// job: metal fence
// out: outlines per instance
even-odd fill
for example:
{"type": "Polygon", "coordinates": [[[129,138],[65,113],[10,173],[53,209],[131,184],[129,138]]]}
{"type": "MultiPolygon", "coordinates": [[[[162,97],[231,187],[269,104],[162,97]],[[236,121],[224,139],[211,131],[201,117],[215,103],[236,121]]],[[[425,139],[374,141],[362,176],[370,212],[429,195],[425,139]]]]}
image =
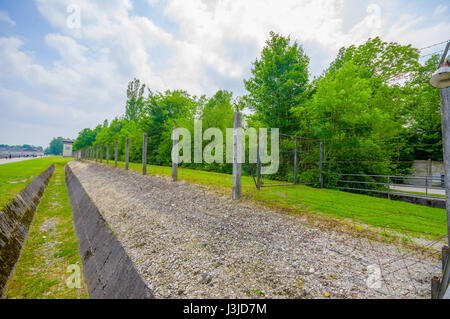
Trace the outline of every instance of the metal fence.
{"type": "Polygon", "coordinates": [[[429,176],[406,176],[384,175],[349,174],[348,174],[335,174],[336,177],[328,187],[338,189],[349,191],[376,193],[384,194],[389,198],[393,195],[401,195],[422,197],[429,198],[445,198],[445,182],[443,177],[429,176]]]}

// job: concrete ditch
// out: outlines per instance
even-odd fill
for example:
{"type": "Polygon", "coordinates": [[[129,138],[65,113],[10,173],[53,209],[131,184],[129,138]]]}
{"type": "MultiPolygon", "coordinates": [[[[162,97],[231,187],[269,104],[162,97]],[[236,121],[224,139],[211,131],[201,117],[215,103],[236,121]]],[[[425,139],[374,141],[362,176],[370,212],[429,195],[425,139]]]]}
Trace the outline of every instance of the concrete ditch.
{"type": "Polygon", "coordinates": [[[42,196],[54,172],[55,168],[53,163],[43,172],[38,176],[27,186],[12,200],[0,211],[0,296],[3,297],[7,283],[11,275],[20,256],[21,251],[29,231],[33,218],[42,196]]]}
{"type": "Polygon", "coordinates": [[[132,261],[113,233],[96,206],[88,195],[76,176],[73,173],[69,165],[65,165],[65,172],[66,183],[73,212],[75,228],[79,243],[79,252],[82,259],[84,279],[87,285],[90,298],[101,299],[105,298],[110,299],[125,299],[129,298],[142,299],[154,298],[154,294],[141,277],[137,271],[132,261]]]}

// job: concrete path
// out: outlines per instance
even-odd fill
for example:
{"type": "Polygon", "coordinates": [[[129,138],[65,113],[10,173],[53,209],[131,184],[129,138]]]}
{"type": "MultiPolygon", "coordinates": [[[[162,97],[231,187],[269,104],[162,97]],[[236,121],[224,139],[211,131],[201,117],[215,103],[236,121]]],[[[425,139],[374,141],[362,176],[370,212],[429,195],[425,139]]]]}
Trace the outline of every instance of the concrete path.
{"type": "Polygon", "coordinates": [[[21,161],[35,159],[40,158],[42,157],[23,157],[19,158],[15,158],[7,159],[1,158],[0,161],[0,165],[3,164],[11,163],[13,162],[17,162],[21,161]]]}
{"type": "MultiPolygon", "coordinates": [[[[416,192],[425,194],[426,192],[426,188],[424,187],[416,187],[398,186],[391,186],[391,190],[392,189],[403,192],[416,192]]],[[[445,195],[445,189],[432,189],[428,188],[428,194],[445,195]]]]}

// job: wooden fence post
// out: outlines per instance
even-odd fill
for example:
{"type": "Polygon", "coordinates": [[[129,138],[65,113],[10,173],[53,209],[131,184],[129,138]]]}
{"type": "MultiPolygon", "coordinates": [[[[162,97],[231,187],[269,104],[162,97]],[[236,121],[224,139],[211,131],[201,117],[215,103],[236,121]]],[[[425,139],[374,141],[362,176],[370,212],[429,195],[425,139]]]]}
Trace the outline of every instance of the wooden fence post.
{"type": "Polygon", "coordinates": [[[107,145],[106,156],[106,164],[109,165],[109,147],[110,143],[108,141],[107,145]]]}
{"type": "Polygon", "coordinates": [[[233,148],[233,181],[232,196],[233,200],[238,200],[241,195],[241,184],[242,152],[242,129],[241,112],[234,112],[233,148]]]}
{"type": "Polygon", "coordinates": [[[114,154],[115,160],[115,167],[117,167],[118,155],[118,142],[116,139],[115,144],[115,156],[114,154]]]}
{"type": "Polygon", "coordinates": [[[174,125],[172,136],[173,145],[172,148],[172,155],[171,153],[172,159],[172,180],[173,182],[177,181],[178,158],[179,154],[178,143],[179,139],[178,134],[178,127],[174,125]]]}
{"type": "Polygon", "coordinates": [[[126,145],[125,162],[125,169],[128,170],[129,164],[129,139],[127,136],[126,141],[126,145]]]}
{"type": "Polygon", "coordinates": [[[431,281],[431,299],[438,299],[439,291],[440,281],[439,277],[435,276],[434,276],[431,281]]]}
{"type": "Polygon", "coordinates": [[[145,133],[143,133],[143,141],[142,156],[142,160],[143,168],[142,166],[143,174],[144,175],[146,175],[147,156],[147,134],[145,133]]]}
{"type": "Polygon", "coordinates": [[[100,156],[100,163],[102,163],[103,157],[103,144],[101,144],[100,147],[101,147],[100,156]]]}

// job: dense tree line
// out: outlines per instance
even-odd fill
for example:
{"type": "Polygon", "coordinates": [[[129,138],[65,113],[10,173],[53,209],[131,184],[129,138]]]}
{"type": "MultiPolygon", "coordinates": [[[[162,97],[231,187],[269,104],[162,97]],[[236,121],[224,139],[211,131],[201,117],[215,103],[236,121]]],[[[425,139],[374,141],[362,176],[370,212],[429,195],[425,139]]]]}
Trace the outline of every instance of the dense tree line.
{"type": "MultiPolygon", "coordinates": [[[[419,61],[419,51],[411,46],[384,42],[380,38],[370,39],[364,44],[340,49],[336,58],[319,78],[310,80],[308,68],[310,60],[299,43],[292,42],[290,38],[272,32],[260,56],[252,65],[250,78],[243,81],[248,94],[242,97],[234,97],[231,92],[219,90],[211,97],[202,96],[198,97],[181,90],[155,92],[137,79],[129,82],[124,116],[100,124],[94,129],[86,128],[81,131],[74,144],[75,150],[94,145],[119,142],[119,158],[124,160],[126,136],[130,138],[130,161],[141,161],[143,132],[148,134],[148,163],[160,165],[170,165],[172,144],[171,135],[174,125],[187,128],[193,133],[193,124],[195,119],[201,120],[203,131],[211,127],[218,127],[225,137],[226,127],[233,127],[233,114],[235,110],[247,110],[244,122],[247,127],[278,127],[281,133],[300,136],[325,142],[324,170],[329,179],[337,173],[380,174],[404,174],[408,172],[414,159],[429,159],[442,160],[441,130],[439,92],[429,85],[430,74],[437,68],[438,56],[433,56],[422,65],[419,61]]],[[[209,163],[182,165],[222,172],[232,172],[229,164],[209,163]]],[[[292,157],[279,159],[287,163],[274,178],[292,180],[292,157]]],[[[317,167],[308,167],[299,170],[298,180],[316,180],[317,167]]],[[[303,154],[302,161],[318,162],[318,147],[313,147],[303,154]]],[[[292,142],[281,144],[281,153],[288,154],[292,149],[292,142]]]]}
{"type": "Polygon", "coordinates": [[[62,137],[56,137],[52,139],[48,147],[44,150],[44,154],[48,155],[52,154],[53,155],[62,155],[63,149],[63,142],[64,138],[62,137]]]}

